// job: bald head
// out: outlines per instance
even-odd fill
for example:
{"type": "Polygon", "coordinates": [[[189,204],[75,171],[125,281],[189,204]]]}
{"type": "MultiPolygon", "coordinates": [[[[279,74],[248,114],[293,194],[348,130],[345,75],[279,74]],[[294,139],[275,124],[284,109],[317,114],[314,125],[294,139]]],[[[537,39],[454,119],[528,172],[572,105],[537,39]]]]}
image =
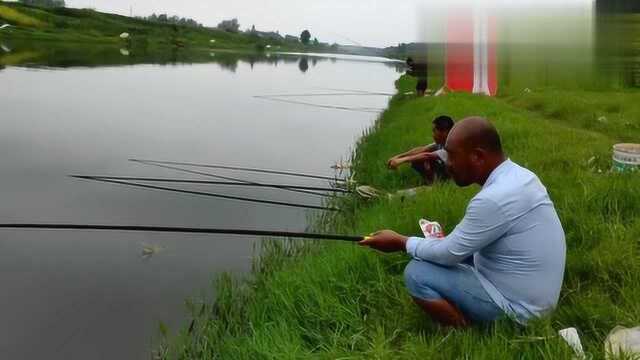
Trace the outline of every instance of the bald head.
{"type": "Polygon", "coordinates": [[[491,172],[505,160],[501,144],[500,138],[496,129],[488,120],[480,117],[469,117],[459,121],[452,129],[447,138],[445,149],[448,155],[447,164],[447,168],[450,175],[459,186],[466,186],[473,183],[483,184],[491,172]]]}
{"type": "Polygon", "coordinates": [[[502,154],[502,148],[499,135],[495,127],[487,119],[480,117],[468,117],[460,121],[454,126],[450,132],[448,139],[463,146],[466,149],[471,149],[478,148],[486,151],[502,154]]]}

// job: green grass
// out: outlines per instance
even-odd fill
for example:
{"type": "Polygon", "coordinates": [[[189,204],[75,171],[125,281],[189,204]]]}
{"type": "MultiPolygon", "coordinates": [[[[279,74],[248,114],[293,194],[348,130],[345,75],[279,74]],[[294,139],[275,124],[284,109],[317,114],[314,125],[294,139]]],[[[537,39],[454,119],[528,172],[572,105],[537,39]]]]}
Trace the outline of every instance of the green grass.
{"type": "Polygon", "coordinates": [[[0,19],[3,19],[9,23],[22,26],[33,27],[40,27],[44,26],[44,23],[30,16],[24,14],[13,8],[1,5],[0,6],[0,19]]]}
{"type": "MultiPolygon", "coordinates": [[[[396,359],[508,359],[571,358],[571,351],[557,336],[557,330],[571,326],[578,327],[586,351],[596,358],[603,358],[603,340],[614,325],[636,326],[640,320],[640,176],[609,172],[611,147],[624,133],[615,122],[592,128],[569,116],[556,117],[543,110],[558,106],[557,92],[539,96],[540,106],[531,111],[516,98],[492,98],[460,94],[436,98],[393,97],[388,109],[358,143],[353,160],[358,181],[388,190],[415,186],[420,179],[408,168],[393,173],[385,169],[385,161],[394,153],[430,141],[430,119],[439,114],[448,114],[458,119],[472,114],[488,117],[499,129],[507,152],[512,159],[537,173],[550,192],[566,231],[568,254],[565,281],[558,308],[550,317],[532,322],[526,329],[504,321],[492,327],[455,330],[439,328],[412,304],[402,282],[402,271],[409,258],[403,254],[384,255],[351,244],[308,242],[266,242],[250,281],[238,282],[225,275],[217,281],[215,301],[191,306],[194,322],[159,348],[158,357],[168,359],[396,359]]],[[[460,219],[470,198],[478,191],[477,187],[461,189],[445,182],[407,199],[364,201],[349,197],[339,201],[345,213],[317,218],[315,230],[359,234],[365,234],[381,228],[390,228],[406,234],[419,234],[417,221],[421,216],[439,221],[449,232],[460,219]]],[[[624,93],[606,95],[613,111],[626,113],[638,106],[624,93]]],[[[589,116],[596,105],[571,107],[576,117],[589,116]]],[[[397,83],[400,95],[414,86],[411,80],[403,78],[397,83]]]]}
{"type": "Polygon", "coordinates": [[[615,140],[629,142],[638,142],[640,137],[640,104],[638,100],[640,92],[636,90],[630,90],[614,92],[547,89],[535,89],[530,92],[504,96],[504,100],[514,105],[536,113],[544,117],[566,124],[575,128],[586,129],[608,136],[615,140]]]}

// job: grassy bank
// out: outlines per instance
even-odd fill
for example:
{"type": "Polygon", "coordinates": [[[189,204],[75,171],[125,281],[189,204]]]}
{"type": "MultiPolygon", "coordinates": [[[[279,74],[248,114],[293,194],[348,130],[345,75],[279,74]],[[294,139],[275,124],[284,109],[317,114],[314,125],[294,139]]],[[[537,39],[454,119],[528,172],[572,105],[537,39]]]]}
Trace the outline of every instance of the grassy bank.
{"type": "Polygon", "coordinates": [[[113,14],[104,13],[89,9],[57,8],[41,8],[0,1],[0,23],[8,23],[14,26],[0,31],[0,38],[36,41],[51,41],[82,44],[107,45],[119,45],[138,48],[177,46],[182,47],[195,47],[223,49],[263,49],[267,44],[281,50],[302,51],[309,48],[315,51],[322,51],[325,47],[277,40],[268,40],[242,33],[232,33],[210,28],[167,24],[113,14]],[[124,40],[118,36],[124,32],[130,33],[130,39],[124,40]]]}
{"type": "Polygon", "coordinates": [[[618,141],[638,142],[640,137],[640,104],[637,100],[640,92],[636,90],[631,90],[612,92],[572,90],[545,89],[517,94],[505,95],[503,99],[513,105],[535,113],[543,117],[550,118],[577,129],[585,129],[602,134],[618,141]]]}
{"type": "MultiPolygon", "coordinates": [[[[558,309],[548,318],[536,321],[525,329],[505,322],[488,329],[475,328],[460,330],[441,329],[424,316],[411,302],[402,282],[403,269],[408,260],[404,254],[383,255],[351,244],[327,243],[266,243],[262,259],[255,267],[254,279],[240,284],[225,276],[218,281],[216,302],[192,307],[194,322],[159,349],[159,357],[169,359],[289,359],[306,358],[331,359],[388,358],[549,359],[570,358],[570,349],[556,336],[557,330],[571,326],[578,327],[586,351],[596,358],[603,358],[603,339],[615,325],[636,326],[640,320],[640,191],[640,176],[609,173],[611,145],[622,139],[640,138],[637,117],[630,126],[612,121],[594,126],[584,122],[595,111],[608,111],[597,103],[592,106],[579,106],[559,93],[531,97],[492,98],[458,94],[435,98],[394,97],[374,127],[361,138],[354,153],[355,169],[359,182],[390,190],[418,185],[419,178],[406,168],[396,173],[385,169],[385,160],[395,153],[430,140],[430,119],[439,114],[449,114],[458,119],[472,114],[490,118],[500,131],[507,152],[512,159],[536,172],[547,187],[559,213],[567,235],[568,259],[564,285],[558,309]]],[[[345,213],[318,219],[317,230],[363,234],[382,228],[390,228],[406,234],[419,234],[417,220],[421,217],[438,220],[450,232],[462,216],[468,201],[478,190],[477,186],[460,190],[448,182],[418,193],[414,198],[369,201],[347,198],[339,201],[345,213]]],[[[634,113],[637,105],[624,93],[603,95],[602,99],[614,113],[634,113]]],[[[410,79],[403,78],[397,83],[400,95],[414,86],[410,79]]]]}

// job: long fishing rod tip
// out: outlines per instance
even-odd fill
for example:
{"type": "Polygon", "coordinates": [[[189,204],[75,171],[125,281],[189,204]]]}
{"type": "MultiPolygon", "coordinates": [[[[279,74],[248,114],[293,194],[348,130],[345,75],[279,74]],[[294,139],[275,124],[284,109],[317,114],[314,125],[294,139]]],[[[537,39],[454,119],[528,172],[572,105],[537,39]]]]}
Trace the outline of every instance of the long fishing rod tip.
{"type": "Polygon", "coordinates": [[[132,162],[147,163],[151,163],[160,162],[162,161],[157,161],[145,159],[134,158],[130,158],[127,160],[132,162]]]}

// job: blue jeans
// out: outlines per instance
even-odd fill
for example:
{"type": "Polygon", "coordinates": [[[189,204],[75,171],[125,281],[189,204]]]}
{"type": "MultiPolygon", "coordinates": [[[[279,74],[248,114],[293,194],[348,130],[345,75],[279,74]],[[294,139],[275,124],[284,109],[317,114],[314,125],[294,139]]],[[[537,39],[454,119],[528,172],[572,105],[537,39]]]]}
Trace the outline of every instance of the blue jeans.
{"type": "Polygon", "coordinates": [[[425,300],[439,300],[444,299],[456,305],[469,320],[478,323],[490,322],[505,315],[502,309],[498,307],[488,295],[471,267],[466,264],[460,264],[450,267],[441,266],[430,262],[412,259],[406,267],[404,272],[405,282],[409,292],[413,297],[425,300]]]}

